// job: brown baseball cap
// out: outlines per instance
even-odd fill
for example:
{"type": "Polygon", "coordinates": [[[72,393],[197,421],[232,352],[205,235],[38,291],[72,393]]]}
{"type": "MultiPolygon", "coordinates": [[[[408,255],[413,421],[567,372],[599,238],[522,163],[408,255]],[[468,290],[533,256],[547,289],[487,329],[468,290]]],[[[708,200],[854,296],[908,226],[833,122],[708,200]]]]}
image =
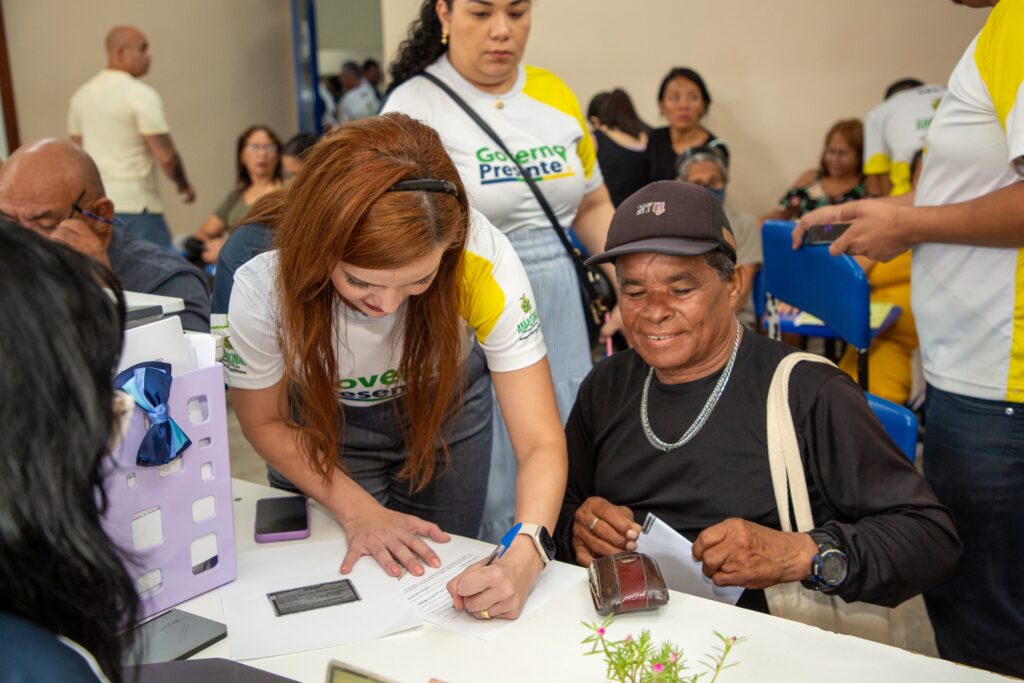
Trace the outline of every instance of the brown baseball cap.
{"type": "Polygon", "coordinates": [[[682,256],[700,255],[721,248],[734,263],[736,259],[735,240],[731,226],[718,200],[704,187],[690,183],[671,180],[650,183],[625,199],[615,212],[609,228],[604,251],[589,258],[586,263],[592,265],[614,260],[618,256],[636,253],[657,253],[682,256]]]}

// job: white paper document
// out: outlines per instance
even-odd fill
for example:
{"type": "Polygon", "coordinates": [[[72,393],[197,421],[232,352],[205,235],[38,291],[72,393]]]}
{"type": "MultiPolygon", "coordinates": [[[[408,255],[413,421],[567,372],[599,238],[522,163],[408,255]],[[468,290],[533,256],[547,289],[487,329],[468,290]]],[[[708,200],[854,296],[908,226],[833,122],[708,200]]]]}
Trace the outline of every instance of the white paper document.
{"type": "Polygon", "coordinates": [[[397,580],[387,575],[371,557],[362,557],[350,574],[343,576],[338,571],[344,552],[344,545],[335,541],[295,544],[240,553],[237,559],[237,580],[221,589],[222,607],[230,638],[229,645],[232,659],[241,660],[287,654],[370,640],[418,626],[421,622],[407,600],[397,580]],[[277,617],[267,597],[267,593],[337,580],[349,578],[361,600],[277,617]]]}
{"type": "Polygon", "coordinates": [[[702,571],[702,563],[693,560],[691,542],[653,514],[648,514],[643,527],[643,531],[637,541],[637,552],[645,553],[656,560],[668,588],[684,593],[733,605],[737,602],[744,589],[740,587],[718,587],[702,571]]]}
{"type": "MultiPolygon", "coordinates": [[[[518,621],[498,618],[487,620],[477,619],[463,610],[455,610],[445,584],[475,562],[487,556],[494,547],[476,541],[453,536],[449,543],[438,543],[425,539],[426,543],[436,552],[443,565],[437,569],[427,568],[423,576],[417,577],[407,574],[399,583],[407,598],[420,618],[441,627],[466,635],[486,640],[491,640],[515,625],[518,621]]],[[[577,569],[560,563],[552,562],[543,569],[520,615],[520,621],[571,586],[584,584],[577,569]]]]}

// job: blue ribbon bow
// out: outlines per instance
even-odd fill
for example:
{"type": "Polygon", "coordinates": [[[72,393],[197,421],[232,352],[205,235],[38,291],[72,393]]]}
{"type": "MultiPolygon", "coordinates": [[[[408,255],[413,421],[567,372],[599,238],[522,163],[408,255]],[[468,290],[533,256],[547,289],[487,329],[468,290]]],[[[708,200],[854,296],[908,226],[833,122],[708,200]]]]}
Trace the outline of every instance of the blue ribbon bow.
{"type": "Polygon", "coordinates": [[[151,424],[139,447],[135,464],[142,467],[153,467],[167,464],[179,456],[191,445],[191,441],[170,416],[167,404],[173,379],[170,364],[161,362],[144,362],[136,365],[118,374],[114,381],[115,387],[128,393],[139,407],[146,411],[151,424]]]}

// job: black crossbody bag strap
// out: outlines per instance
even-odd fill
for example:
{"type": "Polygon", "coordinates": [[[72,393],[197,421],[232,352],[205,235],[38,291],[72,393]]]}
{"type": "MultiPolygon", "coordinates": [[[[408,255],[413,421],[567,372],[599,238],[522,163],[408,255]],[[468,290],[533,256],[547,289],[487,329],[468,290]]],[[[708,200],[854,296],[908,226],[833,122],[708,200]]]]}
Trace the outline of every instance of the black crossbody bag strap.
{"type": "MultiPolygon", "coordinates": [[[[501,149],[516,166],[524,180],[536,198],[552,227],[573,263],[580,283],[591,300],[597,302],[601,308],[607,309],[599,293],[591,280],[591,275],[578,249],[573,246],[560,225],[553,210],[534,180],[527,173],[500,137],[473,108],[458,95],[453,89],[440,79],[429,72],[424,71],[417,74],[430,81],[447,94],[501,149]]],[[[591,311],[593,315],[603,315],[604,311],[596,312],[591,311]]],[[[594,321],[599,324],[604,321],[594,321]]]]}

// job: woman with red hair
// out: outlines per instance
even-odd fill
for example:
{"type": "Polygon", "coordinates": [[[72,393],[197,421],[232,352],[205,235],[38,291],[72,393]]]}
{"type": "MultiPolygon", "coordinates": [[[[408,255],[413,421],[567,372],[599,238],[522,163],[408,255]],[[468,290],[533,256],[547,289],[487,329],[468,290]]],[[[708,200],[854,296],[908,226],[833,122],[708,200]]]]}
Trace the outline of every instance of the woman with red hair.
{"type": "Polygon", "coordinates": [[[482,513],[489,465],[492,385],[519,459],[517,515],[525,530],[502,559],[487,567],[473,565],[449,584],[455,605],[483,618],[516,618],[547,559],[545,546],[556,519],[566,480],[566,448],[530,283],[509,241],[480,214],[470,209],[458,172],[432,128],[395,114],[347,123],[312,148],[290,187],[260,200],[247,222],[267,224],[274,236],[276,250],[258,256],[237,270],[229,306],[225,361],[232,397],[244,434],[267,462],[271,484],[304,492],[325,507],[344,527],[349,548],[340,570],[346,574],[361,555],[372,555],[389,574],[423,574],[423,561],[437,568],[441,562],[420,536],[440,542],[448,540],[442,529],[464,535],[476,534],[482,513]]]}

